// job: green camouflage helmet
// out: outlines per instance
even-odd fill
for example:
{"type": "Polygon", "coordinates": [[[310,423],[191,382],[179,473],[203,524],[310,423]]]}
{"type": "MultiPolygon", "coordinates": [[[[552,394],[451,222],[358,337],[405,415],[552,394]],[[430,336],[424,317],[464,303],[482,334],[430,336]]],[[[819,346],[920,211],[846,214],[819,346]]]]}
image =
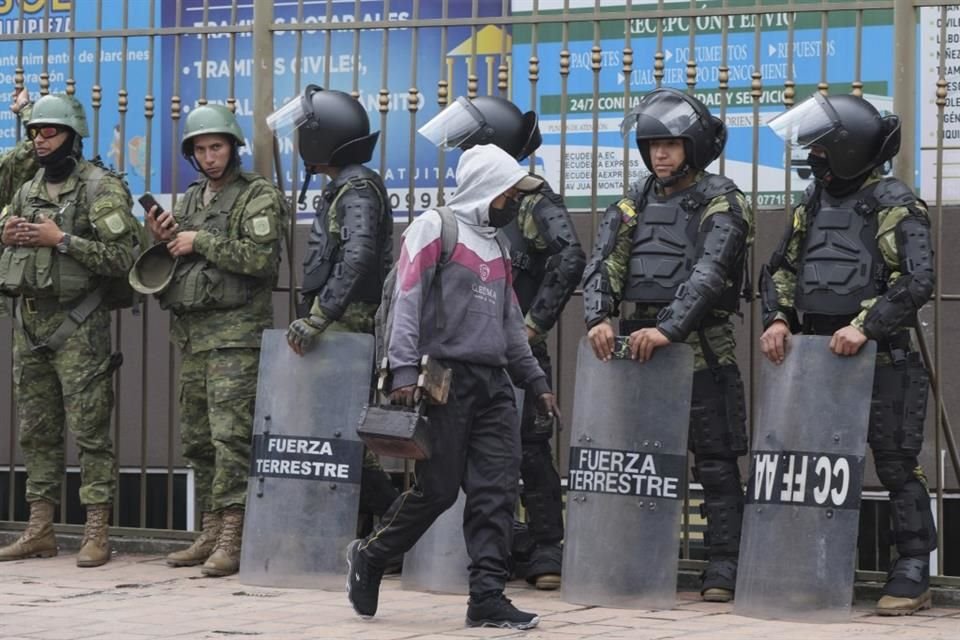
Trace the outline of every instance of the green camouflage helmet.
{"type": "Polygon", "coordinates": [[[178,260],[170,254],[165,243],[157,243],[142,253],[135,262],[128,275],[128,281],[131,287],[139,293],[146,295],[160,293],[168,287],[174,274],[178,260]]]}
{"type": "Polygon", "coordinates": [[[200,135],[215,134],[222,134],[234,138],[239,146],[245,146],[245,141],[243,132],[238,123],[234,114],[226,106],[215,104],[208,104],[195,107],[187,116],[185,121],[181,147],[182,154],[189,159],[192,155],[193,149],[192,139],[200,135]]]}
{"type": "Polygon", "coordinates": [[[86,116],[83,106],[75,97],[65,94],[50,94],[42,97],[34,103],[29,119],[29,126],[57,125],[69,128],[82,138],[88,137],[89,133],[86,116]]]}

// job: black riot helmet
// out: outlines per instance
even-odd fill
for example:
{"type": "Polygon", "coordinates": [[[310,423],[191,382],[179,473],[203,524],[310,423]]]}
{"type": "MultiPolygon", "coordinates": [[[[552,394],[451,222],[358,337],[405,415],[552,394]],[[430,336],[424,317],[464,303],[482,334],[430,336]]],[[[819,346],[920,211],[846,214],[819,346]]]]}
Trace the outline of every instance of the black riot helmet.
{"type": "Polygon", "coordinates": [[[457,148],[465,150],[477,145],[490,144],[495,145],[519,161],[523,160],[536,150],[542,143],[537,114],[533,111],[522,113],[518,107],[508,100],[493,96],[479,96],[470,100],[462,96],[421,127],[418,131],[439,147],[448,149],[457,148]]]}
{"type": "Polygon", "coordinates": [[[337,167],[368,162],[371,158],[380,132],[370,133],[369,118],[363,106],[349,94],[335,90],[326,90],[316,85],[307,85],[302,96],[291,101],[267,117],[267,125],[275,131],[289,127],[296,127],[300,155],[306,165],[328,165],[337,167]]]}
{"type": "Polygon", "coordinates": [[[848,180],[859,178],[894,157],[900,149],[900,118],[895,115],[882,116],[872,104],[861,97],[853,95],[825,96],[818,92],[813,96],[767,123],[775,133],[790,144],[806,148],[815,145],[824,148],[831,175],[841,179],[848,180]]]}
{"type": "Polygon", "coordinates": [[[621,124],[621,133],[624,137],[635,126],[637,145],[647,169],[655,174],[649,152],[649,144],[651,140],[678,138],[683,139],[687,166],[685,170],[703,170],[720,155],[726,143],[727,131],[722,121],[711,114],[706,106],[696,97],[672,88],[658,88],[644,96],[621,124]]]}

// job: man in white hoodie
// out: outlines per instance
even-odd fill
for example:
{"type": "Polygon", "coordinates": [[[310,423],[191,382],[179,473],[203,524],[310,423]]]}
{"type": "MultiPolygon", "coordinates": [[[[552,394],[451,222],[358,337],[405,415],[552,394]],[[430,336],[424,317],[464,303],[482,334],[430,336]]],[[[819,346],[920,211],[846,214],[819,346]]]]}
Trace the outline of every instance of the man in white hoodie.
{"type": "Polygon", "coordinates": [[[516,213],[516,207],[507,207],[508,201],[542,187],[542,180],[526,173],[508,153],[493,145],[480,145],[463,153],[457,169],[457,191],[447,204],[457,217],[457,245],[442,265],[442,221],[437,211],[428,211],[414,221],[404,234],[393,297],[388,355],[393,384],[391,401],[412,406],[420,357],[427,354],[452,370],[453,380],[447,405],[427,407],[433,456],[416,464],[416,483],[393,503],[381,520],[381,525],[365,539],[353,541],[348,549],[348,596],[357,614],[368,618],[376,614],[381,576],[388,559],[409,550],[439,515],[455,503],[461,485],[465,493],[464,534],[471,561],[467,625],[528,629],[540,622],[537,615],[517,610],[502,593],[507,579],[514,510],[517,498],[521,450],[517,411],[511,381],[537,399],[543,413],[558,414],[555,400],[528,343],[523,316],[513,292],[510,261],[496,238],[497,228],[506,225],[516,213]],[[438,301],[442,301],[441,319],[438,323],[438,301]]]}

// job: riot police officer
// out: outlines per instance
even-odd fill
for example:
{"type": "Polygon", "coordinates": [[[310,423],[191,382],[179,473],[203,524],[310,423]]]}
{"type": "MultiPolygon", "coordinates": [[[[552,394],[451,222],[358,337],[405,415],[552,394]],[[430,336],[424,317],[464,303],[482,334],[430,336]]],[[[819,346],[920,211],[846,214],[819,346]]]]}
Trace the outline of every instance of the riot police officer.
{"type": "Polygon", "coordinates": [[[115,486],[115,457],[109,429],[113,401],[112,374],[121,361],[120,354],[111,354],[110,310],[133,302],[125,281],[140,238],[140,226],[131,214],[132,200],[123,179],[82,156],[82,140],[89,132],[83,107],[72,95],[46,95],[36,102],[27,130],[40,171],[17,191],[0,216],[3,250],[0,260],[0,287],[5,295],[16,296],[14,312],[14,383],[21,443],[27,469],[26,499],[30,505],[30,522],[20,539],[0,550],[0,560],[55,556],[58,551],[52,525],[64,472],[64,424],[75,437],[80,451],[81,476],[80,501],[86,508],[86,526],[76,565],[83,567],[101,566],[110,559],[108,527],[115,486]]]}
{"type": "MultiPolygon", "coordinates": [[[[552,375],[546,339],[580,280],[585,264],[585,255],[564,202],[544,181],[542,189],[507,203],[516,213],[503,230],[510,242],[514,289],[522,312],[531,349],[550,382],[552,375]]],[[[529,532],[534,543],[525,572],[526,580],[540,589],[557,589],[560,585],[563,530],[561,483],[551,457],[550,441],[554,428],[554,420],[537,412],[535,403],[527,402],[523,409],[521,428],[522,459],[521,466],[522,489],[521,500],[526,510],[529,532]]],[[[455,146],[465,150],[480,144],[495,144],[522,163],[542,142],[535,111],[523,113],[509,100],[493,96],[481,96],[471,99],[461,97],[423,127],[428,138],[433,131],[444,131],[445,140],[433,140],[447,147],[455,146]]]]}
{"type": "MultiPolygon", "coordinates": [[[[374,333],[374,314],[379,306],[384,279],[393,262],[392,253],[393,217],[386,188],[380,176],[362,164],[370,161],[380,133],[371,133],[368,116],[362,105],[347,93],[308,85],[301,97],[290,102],[270,117],[269,122],[296,121],[299,151],[308,175],[300,195],[302,203],[312,174],[322,173],[331,178],[324,189],[311,229],[304,261],[304,276],[298,318],[290,324],[287,335],[290,348],[302,355],[325,330],[374,333]]],[[[364,514],[382,515],[398,494],[373,453],[366,450],[362,472],[360,510],[364,514]]]]}
{"type": "Polygon", "coordinates": [[[616,337],[610,318],[617,316],[621,300],[636,303],[630,318],[620,322],[620,334],[628,334],[632,357],[642,362],[652,357],[655,350],[672,342],[686,342],[694,349],[695,361],[689,440],[694,457],[694,477],[703,487],[704,496],[701,510],[708,523],[704,539],[709,563],[702,576],[701,594],[708,601],[729,601],[735,587],[744,496],[736,458],[747,452],[743,385],[735,357],[732,315],[737,312],[744,276],[745,255],[752,238],[752,213],[744,196],[731,180],[704,171],[720,154],[726,141],[726,127],[696,98],[671,88],[660,88],[644,96],[622,125],[624,135],[636,126],[636,141],[645,165],[651,174],[605,212],[584,278],[584,301],[588,338],[598,359],[610,359],[616,337]]]}
{"type": "Polygon", "coordinates": [[[764,332],[760,340],[763,353],[774,363],[783,362],[791,333],[831,335],[830,350],[839,355],[855,355],[869,338],[878,344],[868,441],[874,454],[878,478],[890,494],[893,531],[899,557],[891,569],[876,611],[882,615],[905,615],[930,606],[929,555],[936,546],[936,533],[924,475],[918,463],[926,410],[928,377],[918,353],[911,346],[908,328],[916,326],[917,311],[931,298],[935,283],[929,221],[925,205],[906,184],[894,178],[880,178],[881,167],[895,156],[900,147],[900,120],[894,115],[883,117],[868,101],[854,95],[825,96],[818,93],[770,122],[771,128],[788,142],[807,148],[814,179],[794,211],[785,234],[762,277],[764,332]]]}
{"type": "Polygon", "coordinates": [[[200,572],[208,576],[224,576],[238,572],[258,369],[261,333],[273,324],[272,290],[278,277],[281,241],[289,222],[283,194],[265,178],[242,170],[239,151],[246,141],[233,112],[219,104],[196,106],[186,117],[181,145],[182,154],[202,177],[189,186],[173,212],[151,209],[146,218],[154,236],[165,243],[176,264],[168,284],[156,292],[161,307],[173,313],[171,334],[182,355],[179,385],[181,436],[184,456],[195,472],[197,502],[202,514],[202,531],[190,548],[167,555],[169,566],[203,565],[200,572]]]}

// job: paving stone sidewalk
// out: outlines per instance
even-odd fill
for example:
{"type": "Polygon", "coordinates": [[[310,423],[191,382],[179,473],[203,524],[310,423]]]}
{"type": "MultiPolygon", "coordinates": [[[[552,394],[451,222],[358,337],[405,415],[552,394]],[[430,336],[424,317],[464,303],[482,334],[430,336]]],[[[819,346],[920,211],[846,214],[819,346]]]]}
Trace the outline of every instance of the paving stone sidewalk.
{"type": "Polygon", "coordinates": [[[764,621],[733,615],[731,605],[699,602],[695,593],[679,593],[677,607],[668,611],[639,611],[577,606],[563,602],[558,592],[538,592],[521,583],[512,583],[507,593],[520,608],[540,613],[540,627],[528,632],[464,628],[465,597],[402,591],[399,578],[389,576],[384,580],[378,617],[368,622],[355,616],[342,590],[286,590],[244,586],[235,577],[222,579],[200,578],[198,568],[169,569],[160,556],[118,556],[102,568],[77,569],[73,553],[53,558],[0,564],[0,639],[79,640],[90,638],[134,640],[165,638],[297,640],[328,638],[364,640],[425,640],[491,638],[642,640],[685,638],[718,640],[749,639],[805,640],[867,638],[906,640],[960,640],[960,609],[936,609],[908,618],[880,618],[859,607],[848,624],[811,624],[764,621]]]}

